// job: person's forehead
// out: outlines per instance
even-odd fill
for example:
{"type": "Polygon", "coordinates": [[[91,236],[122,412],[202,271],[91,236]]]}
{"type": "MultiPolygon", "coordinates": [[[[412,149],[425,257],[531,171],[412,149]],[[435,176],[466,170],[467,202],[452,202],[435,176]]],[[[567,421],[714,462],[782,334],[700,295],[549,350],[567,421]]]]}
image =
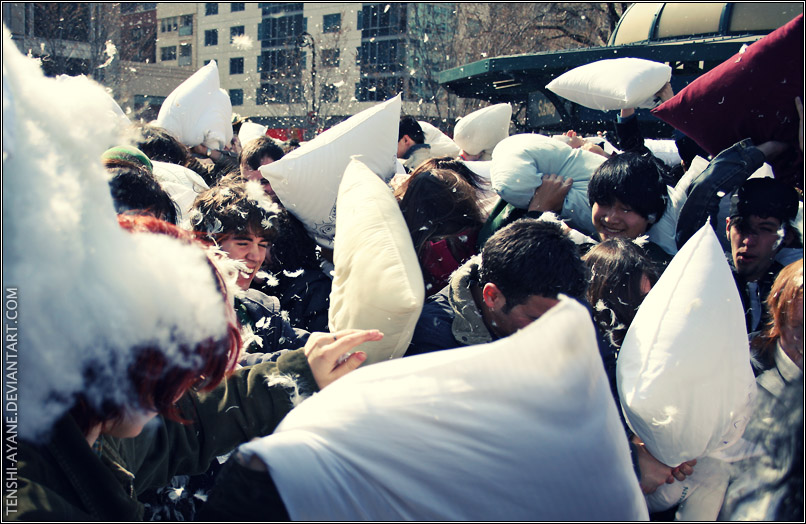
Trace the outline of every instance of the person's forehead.
{"type": "Polygon", "coordinates": [[[764,217],[757,215],[750,215],[743,218],[743,221],[751,225],[756,227],[763,226],[772,226],[777,228],[781,226],[781,222],[778,218],[772,217],[764,217]]]}

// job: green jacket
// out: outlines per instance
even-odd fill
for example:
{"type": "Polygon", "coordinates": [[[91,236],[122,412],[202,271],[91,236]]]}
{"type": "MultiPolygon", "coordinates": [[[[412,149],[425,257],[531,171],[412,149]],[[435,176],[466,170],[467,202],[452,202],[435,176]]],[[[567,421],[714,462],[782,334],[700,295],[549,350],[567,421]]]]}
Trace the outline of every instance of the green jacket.
{"type": "Polygon", "coordinates": [[[137,499],[137,493],[145,489],[165,485],[177,474],[197,474],[206,471],[215,457],[226,453],[252,438],[270,434],[293,406],[293,385],[299,386],[302,393],[316,391],[315,382],[301,349],[284,355],[277,361],[240,369],[210,393],[189,392],[179,401],[182,417],[192,422],[185,425],[158,417],[138,437],[126,439],[103,437],[99,456],[88,444],[75,421],[68,414],[56,424],[49,442],[41,445],[19,442],[17,512],[5,516],[14,520],[80,520],[123,521],[142,520],[143,506],[137,499]]]}

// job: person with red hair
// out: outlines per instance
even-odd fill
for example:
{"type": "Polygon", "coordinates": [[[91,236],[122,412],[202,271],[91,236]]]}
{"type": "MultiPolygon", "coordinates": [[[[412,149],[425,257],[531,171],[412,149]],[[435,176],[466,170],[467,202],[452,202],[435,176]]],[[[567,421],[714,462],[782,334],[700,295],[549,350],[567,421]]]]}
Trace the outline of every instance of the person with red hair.
{"type": "MultiPolygon", "coordinates": [[[[276,361],[235,369],[240,345],[240,337],[227,288],[212,254],[205,252],[220,297],[221,313],[227,320],[224,332],[193,344],[179,342],[168,351],[157,343],[131,349],[131,357],[121,364],[121,355],[110,350],[108,358],[97,358],[85,368],[82,377],[64,377],[83,380],[84,388],[43,441],[19,441],[16,511],[6,511],[6,516],[16,520],[130,521],[143,519],[144,507],[136,496],[145,490],[167,484],[174,475],[191,475],[206,471],[213,460],[252,438],[271,433],[302,395],[314,392],[361,365],[367,354],[354,349],[363,342],[382,339],[380,332],[359,330],[311,334],[304,348],[286,353],[276,361]],[[107,391],[100,399],[84,392],[107,391]],[[348,352],[353,352],[346,360],[339,359],[348,352]]],[[[120,225],[134,234],[160,234],[174,237],[179,242],[203,249],[190,233],[150,216],[119,216],[120,225]]],[[[172,333],[180,327],[168,326],[172,333]]]]}

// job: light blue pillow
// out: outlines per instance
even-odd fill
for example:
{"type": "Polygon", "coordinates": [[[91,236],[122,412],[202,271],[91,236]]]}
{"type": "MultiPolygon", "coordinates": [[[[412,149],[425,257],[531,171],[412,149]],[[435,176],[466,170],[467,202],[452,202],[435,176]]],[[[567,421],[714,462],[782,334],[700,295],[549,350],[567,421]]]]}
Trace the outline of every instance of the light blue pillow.
{"type": "Polygon", "coordinates": [[[502,199],[516,207],[526,209],[536,190],[541,184],[543,174],[556,174],[573,179],[573,184],[565,200],[559,217],[567,222],[569,226],[592,237],[596,234],[591,221],[591,209],[587,194],[588,183],[595,169],[606,160],[603,156],[580,149],[575,149],[558,140],[539,134],[517,134],[502,140],[493,151],[491,169],[492,186],[502,199]]]}

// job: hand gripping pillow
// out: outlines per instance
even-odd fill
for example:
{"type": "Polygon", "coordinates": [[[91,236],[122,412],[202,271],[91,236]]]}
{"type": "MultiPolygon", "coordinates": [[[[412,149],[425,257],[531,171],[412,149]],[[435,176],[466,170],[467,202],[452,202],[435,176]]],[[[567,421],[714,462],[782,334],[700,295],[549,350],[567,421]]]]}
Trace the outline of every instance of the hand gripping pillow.
{"type": "Polygon", "coordinates": [[[748,421],[756,387],[751,367],[743,307],[732,274],[713,229],[707,223],[678,252],[641,305],[625,337],[617,362],[617,377],[620,400],[629,426],[644,442],[653,456],[665,464],[674,467],[685,461],[699,458],[729,446],[740,438],[748,421]]]}
{"type": "Polygon", "coordinates": [[[226,92],[220,89],[219,76],[216,61],[212,60],[177,87],[166,99],[161,106],[157,119],[157,125],[168,130],[189,148],[201,144],[213,149],[221,149],[232,140],[232,108],[230,99],[226,92]]]}
{"type": "Polygon", "coordinates": [[[401,110],[401,99],[399,95],[394,98],[363,111],[325,131],[286,155],[280,160],[259,168],[261,174],[269,180],[273,189],[283,205],[301,221],[314,239],[323,247],[332,248],[335,228],[336,199],[341,179],[352,156],[360,154],[369,169],[388,182],[395,173],[398,130],[401,110]]]}
{"type": "Polygon", "coordinates": [[[541,185],[543,174],[555,174],[572,178],[574,182],[566,197],[559,217],[568,221],[570,226],[590,236],[596,235],[591,219],[591,207],[588,201],[587,190],[588,182],[595,169],[606,160],[603,156],[580,149],[574,149],[558,140],[540,134],[519,134],[508,137],[500,142],[493,152],[491,171],[492,188],[499,194],[502,199],[516,207],[526,209],[534,195],[535,189],[541,185]]]}
{"type": "MultiPolygon", "coordinates": [[[[657,117],[689,136],[711,155],[716,155],[741,140],[750,137],[755,145],[771,140],[790,142],[797,148],[799,119],[794,100],[798,96],[803,98],[804,55],[803,50],[803,15],[799,15],[787,24],[750,45],[718,66],[698,78],[652,112],[657,117]]],[[[800,163],[794,174],[801,188],[803,178],[802,155],[796,155],[800,163]]],[[[777,177],[787,178],[789,171],[777,164],[773,164],[777,177]]]]}
{"type": "Polygon", "coordinates": [[[425,135],[425,143],[430,145],[430,152],[433,157],[449,157],[453,158],[458,157],[461,151],[460,147],[449,137],[436,127],[426,121],[418,121],[425,135]]]}
{"type": "Polygon", "coordinates": [[[240,447],[241,452],[265,461],[292,521],[645,521],[649,515],[632,466],[627,442],[597,348],[594,328],[585,307],[564,296],[560,303],[523,330],[497,342],[393,360],[360,369],[336,381],[289,413],[273,434],[240,447]]]}
{"type": "Polygon", "coordinates": [[[509,136],[509,129],[512,112],[512,107],[507,103],[502,103],[483,108],[469,114],[459,120],[454,127],[454,141],[462,150],[471,155],[477,155],[485,151],[492,152],[498,143],[509,136]]]}
{"type": "Polygon", "coordinates": [[[637,58],[622,58],[601,60],[572,69],[551,81],[545,88],[564,98],[588,108],[604,111],[647,106],[657,92],[671,79],[671,67],[665,64],[637,58]]]}
{"type": "Polygon", "coordinates": [[[399,207],[388,186],[360,160],[354,158],[347,167],[339,189],[336,225],[338,232],[335,242],[333,283],[330,297],[329,326],[331,332],[347,329],[378,329],[385,334],[383,340],[364,344],[360,347],[368,356],[364,365],[402,356],[410,343],[414,328],[422,310],[425,287],[420,267],[409,232],[399,207]]]}

